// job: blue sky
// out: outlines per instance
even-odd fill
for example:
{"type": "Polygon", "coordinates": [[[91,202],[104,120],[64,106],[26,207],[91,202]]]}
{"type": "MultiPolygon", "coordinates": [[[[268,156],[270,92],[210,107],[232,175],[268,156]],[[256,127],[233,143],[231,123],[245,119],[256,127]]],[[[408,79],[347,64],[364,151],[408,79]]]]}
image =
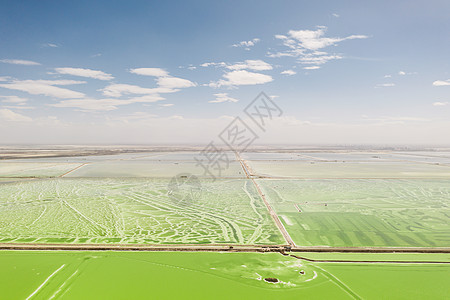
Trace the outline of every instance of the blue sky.
{"type": "Polygon", "coordinates": [[[393,144],[448,144],[450,104],[450,37],[450,2],[442,1],[126,1],[1,1],[0,9],[0,139],[4,143],[208,143],[262,90],[272,97],[285,112],[260,139],[260,143],[393,144]]]}

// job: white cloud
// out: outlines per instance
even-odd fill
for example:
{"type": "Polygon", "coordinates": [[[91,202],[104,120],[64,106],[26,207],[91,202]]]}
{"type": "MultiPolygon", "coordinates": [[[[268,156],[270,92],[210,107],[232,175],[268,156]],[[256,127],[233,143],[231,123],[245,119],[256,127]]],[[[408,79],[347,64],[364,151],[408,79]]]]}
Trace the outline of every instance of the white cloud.
{"type": "Polygon", "coordinates": [[[415,72],[410,72],[400,71],[399,70],[398,75],[402,76],[409,75],[416,75],[419,73],[415,72]]]}
{"type": "Polygon", "coordinates": [[[306,54],[302,57],[298,58],[298,61],[303,64],[314,64],[319,65],[324,64],[332,60],[336,60],[344,58],[343,57],[339,55],[325,55],[321,53],[323,52],[317,52],[310,54],[306,54]]]}
{"type": "Polygon", "coordinates": [[[449,102],[435,102],[434,101],[433,106],[445,106],[449,104],[449,102]]]}
{"type": "MultiPolygon", "coordinates": [[[[64,85],[62,86],[68,85],[85,84],[86,82],[87,81],[68,80],[62,79],[64,80],[24,80],[19,82],[30,82],[42,84],[53,85],[64,85]]],[[[17,82],[16,80],[15,82],[17,82]]]]}
{"type": "Polygon", "coordinates": [[[320,69],[320,66],[308,66],[303,68],[304,69],[309,70],[313,70],[320,69]]]}
{"type": "Polygon", "coordinates": [[[383,76],[385,77],[383,78],[391,78],[393,76],[388,74],[383,76]]]}
{"type": "Polygon", "coordinates": [[[218,93],[213,95],[217,98],[214,100],[209,101],[209,103],[214,103],[231,102],[238,102],[238,100],[229,96],[228,97],[228,93],[218,93]]]}
{"type": "Polygon", "coordinates": [[[268,53],[269,57],[297,57],[299,62],[303,64],[323,64],[331,60],[342,59],[342,55],[332,54],[319,50],[332,46],[336,46],[341,42],[346,40],[361,39],[369,38],[365,35],[352,35],[342,38],[338,37],[330,38],[324,36],[326,31],[327,27],[318,25],[317,30],[290,30],[287,35],[275,35],[275,38],[282,40],[284,45],[289,49],[275,53],[268,53]]]}
{"type": "Polygon", "coordinates": [[[223,76],[225,78],[215,82],[211,82],[207,85],[211,87],[217,88],[223,86],[253,85],[258,84],[263,84],[269,82],[273,80],[271,76],[263,74],[248,71],[246,70],[259,71],[272,70],[273,68],[270,64],[261,60],[245,60],[244,62],[240,62],[232,64],[227,64],[223,62],[219,63],[205,63],[200,66],[204,67],[213,66],[227,67],[226,68],[233,71],[226,72],[223,76]]]}
{"type": "Polygon", "coordinates": [[[136,97],[130,98],[126,100],[127,102],[123,104],[141,103],[151,103],[159,101],[166,99],[157,94],[154,95],[147,95],[136,97]]]}
{"type": "Polygon", "coordinates": [[[14,122],[31,122],[32,120],[31,118],[14,112],[9,109],[0,109],[0,119],[2,120],[14,122]]]}
{"type": "Polygon", "coordinates": [[[26,105],[29,99],[16,96],[0,96],[0,102],[6,104],[2,104],[0,107],[4,108],[17,109],[23,110],[26,109],[35,109],[35,107],[29,106],[26,105]]]}
{"type": "Polygon", "coordinates": [[[0,62],[4,63],[20,65],[27,65],[31,66],[34,65],[41,65],[40,63],[32,61],[27,60],[13,59],[1,59],[0,62]]]}
{"type": "Polygon", "coordinates": [[[25,109],[35,109],[35,107],[30,106],[26,106],[26,104],[29,99],[16,96],[0,96],[0,102],[9,104],[0,106],[3,108],[18,109],[22,110],[25,109]]]}
{"type": "MultiPolygon", "coordinates": [[[[126,99],[84,99],[63,101],[53,106],[60,107],[72,107],[90,111],[107,110],[113,110],[117,109],[117,106],[135,103],[149,103],[164,100],[159,94],[176,92],[180,90],[178,89],[196,86],[196,84],[186,79],[169,76],[168,72],[162,69],[156,68],[139,68],[135,69],[131,69],[130,72],[135,74],[147,76],[152,76],[156,77],[157,88],[146,88],[135,85],[125,84],[111,84],[100,90],[104,96],[118,98],[127,95],[141,95],[143,96],[126,99]]],[[[171,104],[161,105],[164,106],[171,106],[171,104]]]]}
{"type": "Polygon", "coordinates": [[[396,85],[393,83],[385,83],[383,84],[377,84],[376,87],[392,87],[396,85]]]}
{"type": "Polygon", "coordinates": [[[316,31],[308,30],[290,30],[288,33],[291,38],[297,41],[297,46],[305,49],[314,51],[330,46],[334,45],[340,42],[345,40],[358,39],[363,39],[368,37],[364,35],[351,35],[347,37],[343,38],[331,38],[323,37],[326,31],[326,27],[319,27],[316,31]]]}
{"type": "Polygon", "coordinates": [[[160,77],[157,79],[157,83],[161,88],[174,89],[194,87],[198,85],[186,79],[179,78],[175,77],[160,77]]]}
{"type": "Polygon", "coordinates": [[[136,68],[134,69],[130,69],[130,73],[147,76],[164,77],[169,75],[168,72],[163,69],[159,68],[136,68]]]}
{"type": "Polygon", "coordinates": [[[341,17],[340,16],[339,14],[335,13],[334,13],[331,15],[337,18],[341,17]]]}
{"type": "Polygon", "coordinates": [[[235,63],[237,64],[227,66],[228,69],[233,70],[239,70],[246,69],[258,71],[268,70],[272,70],[273,69],[271,65],[261,60],[245,60],[245,62],[235,63]]]}
{"type": "Polygon", "coordinates": [[[92,78],[102,80],[111,80],[115,78],[110,74],[101,71],[89,69],[77,68],[71,68],[67,67],[65,68],[55,68],[55,71],[61,74],[71,75],[76,76],[92,78]]]}
{"type": "Polygon", "coordinates": [[[212,66],[217,67],[226,67],[227,69],[234,70],[245,70],[243,69],[253,70],[257,71],[272,70],[273,68],[270,64],[264,61],[260,60],[246,60],[243,62],[239,62],[232,64],[228,64],[224,62],[220,62],[216,63],[214,62],[210,62],[204,63],[199,66],[204,67],[208,67],[212,66]]]}
{"type": "Polygon", "coordinates": [[[244,70],[235,71],[229,72],[223,75],[226,80],[222,79],[216,82],[210,82],[209,86],[217,88],[217,87],[226,86],[252,85],[263,84],[273,81],[273,79],[271,76],[263,74],[251,72],[244,70]]]}
{"type": "Polygon", "coordinates": [[[130,72],[141,75],[157,77],[156,81],[160,89],[167,89],[166,93],[167,92],[172,92],[177,91],[174,89],[193,87],[197,86],[197,84],[186,79],[170,76],[169,73],[162,69],[158,68],[138,68],[136,69],[131,69],[130,72]]]}
{"type": "Polygon", "coordinates": [[[92,111],[109,111],[117,109],[117,105],[122,105],[126,103],[125,100],[113,99],[94,99],[86,98],[84,99],[80,99],[62,100],[61,102],[53,104],[48,104],[48,106],[63,108],[77,108],[81,110],[92,111]]]}
{"type": "Polygon", "coordinates": [[[295,75],[296,73],[295,71],[291,70],[287,70],[283,71],[279,74],[288,75],[295,75]]]}
{"type": "Polygon", "coordinates": [[[247,41],[242,41],[236,44],[233,44],[232,47],[244,47],[245,50],[250,50],[250,47],[252,47],[261,40],[258,38],[254,38],[254,39],[247,41]]]}
{"type": "Polygon", "coordinates": [[[165,104],[160,104],[160,106],[165,107],[170,107],[175,105],[172,103],[167,103],[165,104]]]}
{"type": "Polygon", "coordinates": [[[289,38],[285,35],[280,35],[279,34],[275,35],[275,38],[278,39],[287,39],[289,38]]]}
{"type": "Polygon", "coordinates": [[[141,95],[148,94],[169,93],[176,92],[177,90],[166,88],[144,88],[139,86],[126,84],[111,84],[100,90],[105,96],[110,97],[120,97],[127,94],[136,94],[141,95]]]}
{"type": "Polygon", "coordinates": [[[42,47],[56,48],[60,46],[54,43],[44,43],[46,44],[42,44],[42,47]]]}
{"type": "Polygon", "coordinates": [[[219,63],[211,62],[207,62],[202,64],[199,66],[204,67],[214,66],[219,67],[224,67],[228,65],[224,62],[217,62],[219,63]]]}
{"type": "Polygon", "coordinates": [[[13,103],[18,104],[22,103],[22,104],[28,101],[28,100],[29,99],[16,96],[0,96],[0,98],[1,102],[6,103],[13,103]]]}
{"type": "Polygon", "coordinates": [[[67,85],[82,84],[87,82],[82,81],[66,80],[12,80],[14,81],[4,84],[0,84],[0,87],[15,90],[23,91],[33,95],[42,95],[59,98],[81,98],[85,96],[83,93],[63,88],[57,87],[54,85],[67,85]]]}
{"type": "Polygon", "coordinates": [[[433,82],[433,86],[450,86],[450,79],[445,81],[441,80],[438,80],[433,82]]]}

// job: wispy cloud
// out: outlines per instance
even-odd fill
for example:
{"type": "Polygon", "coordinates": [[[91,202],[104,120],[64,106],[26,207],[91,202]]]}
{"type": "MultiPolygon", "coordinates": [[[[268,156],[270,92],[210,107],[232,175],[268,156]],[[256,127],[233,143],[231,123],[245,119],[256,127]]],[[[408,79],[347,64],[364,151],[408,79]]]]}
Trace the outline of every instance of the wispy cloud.
{"type": "Polygon", "coordinates": [[[116,110],[118,105],[128,104],[126,101],[117,99],[96,99],[86,98],[84,99],[79,99],[63,100],[58,103],[52,104],[48,104],[48,106],[63,108],[77,108],[84,111],[107,111],[116,110]]]}
{"type": "Polygon", "coordinates": [[[433,106],[445,106],[449,105],[449,102],[435,102],[434,101],[433,106]]]}
{"type": "Polygon", "coordinates": [[[0,62],[9,64],[22,65],[33,66],[37,65],[41,65],[40,63],[32,61],[27,60],[15,59],[1,59],[0,62]]]}
{"type": "Polygon", "coordinates": [[[258,71],[271,70],[274,68],[268,63],[261,60],[246,60],[243,62],[241,62],[226,66],[226,68],[230,69],[231,70],[241,70],[246,69],[258,71]]]}
{"type": "Polygon", "coordinates": [[[251,85],[262,84],[273,81],[273,78],[269,75],[253,72],[247,70],[256,71],[267,71],[273,69],[272,65],[262,60],[246,60],[242,62],[231,63],[219,62],[220,63],[210,62],[199,65],[203,67],[208,67],[212,66],[217,67],[222,67],[226,69],[226,71],[222,78],[224,78],[217,81],[212,81],[206,85],[214,88],[218,88],[224,86],[234,87],[241,85],[251,85]]]}
{"type": "Polygon", "coordinates": [[[205,62],[207,63],[203,63],[199,66],[204,67],[208,67],[212,66],[219,67],[225,67],[228,65],[224,62],[217,62],[219,63],[213,62],[205,62]]]}
{"type": "Polygon", "coordinates": [[[384,83],[382,84],[377,84],[376,87],[392,87],[396,85],[393,83],[384,83]]]}
{"type": "MultiPolygon", "coordinates": [[[[69,107],[76,108],[87,111],[106,111],[118,109],[118,106],[127,105],[135,103],[150,103],[160,101],[166,99],[160,96],[161,94],[178,92],[181,89],[196,86],[196,84],[186,79],[170,76],[168,72],[163,69],[157,68],[135,68],[128,71],[134,74],[155,77],[157,87],[153,88],[149,88],[128,84],[111,84],[99,90],[104,96],[113,98],[99,99],[91,99],[93,98],[65,100],[50,106],[59,107],[69,107]],[[141,95],[141,96],[124,99],[116,99],[128,95],[141,95]]],[[[173,104],[161,105],[164,106],[170,106],[173,104]]]]}
{"type": "Polygon", "coordinates": [[[90,98],[78,99],[63,100],[58,103],[52,104],[48,104],[48,106],[63,108],[77,108],[84,111],[110,111],[118,109],[118,106],[128,105],[136,103],[150,103],[160,101],[165,99],[157,95],[144,95],[146,96],[137,97],[126,99],[115,99],[111,98],[103,99],[94,99],[90,98]]]}
{"type": "Polygon", "coordinates": [[[145,95],[146,94],[152,95],[162,93],[169,93],[176,92],[177,90],[165,88],[144,88],[136,85],[124,84],[111,84],[100,90],[105,96],[118,98],[124,95],[131,94],[145,95]]]}
{"type": "Polygon", "coordinates": [[[5,121],[16,122],[31,122],[32,120],[31,118],[21,114],[14,112],[9,109],[0,109],[0,119],[5,121]]]}
{"type": "Polygon", "coordinates": [[[226,79],[222,79],[216,82],[211,82],[208,86],[216,88],[224,86],[232,86],[249,85],[253,85],[264,84],[273,81],[273,78],[269,75],[259,73],[251,72],[244,70],[240,70],[238,71],[234,71],[226,73],[222,76],[226,79]]]}
{"type": "Polygon", "coordinates": [[[450,79],[446,80],[438,80],[433,82],[433,86],[450,86],[450,79]]]}
{"type": "Polygon", "coordinates": [[[85,96],[83,93],[63,88],[58,87],[58,85],[69,85],[82,84],[86,83],[85,81],[63,80],[15,80],[4,84],[0,84],[0,86],[7,89],[23,91],[33,95],[43,95],[58,98],[82,98],[85,96]]]}
{"type": "Polygon", "coordinates": [[[283,71],[279,74],[287,75],[292,76],[290,75],[294,75],[297,73],[293,70],[286,70],[284,71],[283,71]]]}
{"type": "Polygon", "coordinates": [[[163,77],[169,75],[169,73],[163,69],[159,68],[136,68],[134,69],[130,69],[130,73],[147,76],[163,77]]]}
{"type": "Polygon", "coordinates": [[[229,96],[228,97],[228,93],[218,93],[213,95],[217,98],[214,100],[209,101],[209,103],[215,103],[232,102],[238,102],[238,100],[229,96]]]}
{"type": "Polygon", "coordinates": [[[28,109],[35,109],[35,107],[26,105],[29,99],[16,96],[0,96],[0,101],[1,103],[5,103],[7,105],[2,104],[1,107],[4,108],[17,109],[21,110],[28,109]]]}
{"type": "Polygon", "coordinates": [[[6,103],[12,103],[17,104],[21,103],[25,103],[29,100],[26,98],[24,98],[16,96],[0,96],[0,98],[1,102],[6,103]]]}
{"type": "Polygon", "coordinates": [[[47,48],[57,48],[60,46],[54,43],[45,43],[41,45],[42,47],[47,48]]]}
{"type": "Polygon", "coordinates": [[[247,41],[242,41],[238,43],[232,45],[232,47],[244,47],[245,50],[250,50],[250,47],[252,47],[261,40],[258,38],[254,38],[254,39],[247,41]]]}
{"type": "Polygon", "coordinates": [[[102,71],[89,69],[65,67],[66,68],[55,68],[55,71],[60,74],[61,74],[84,77],[102,80],[111,80],[115,78],[110,74],[106,73],[102,71]]]}
{"type": "Polygon", "coordinates": [[[175,89],[193,87],[197,86],[197,84],[186,79],[174,77],[160,77],[157,79],[157,83],[159,87],[169,89],[175,89]]]}
{"type": "Polygon", "coordinates": [[[274,68],[270,64],[262,60],[246,60],[243,62],[230,63],[220,62],[210,62],[204,63],[199,66],[204,67],[212,67],[210,66],[219,67],[223,67],[230,70],[242,70],[246,69],[250,70],[259,71],[271,70],[274,68]]]}
{"type": "Polygon", "coordinates": [[[268,57],[296,57],[301,64],[310,64],[319,65],[324,64],[332,60],[340,59],[344,58],[341,55],[324,52],[323,49],[332,46],[336,46],[341,42],[346,40],[361,39],[369,38],[365,35],[351,35],[343,38],[337,37],[324,37],[327,27],[318,25],[316,30],[292,30],[288,31],[287,35],[275,35],[275,38],[282,40],[284,45],[288,48],[287,50],[274,53],[268,53],[268,57]]]}
{"type": "Polygon", "coordinates": [[[341,59],[344,57],[340,55],[325,55],[324,56],[325,52],[317,52],[319,51],[308,54],[306,54],[302,57],[298,58],[298,62],[305,64],[321,65],[326,63],[332,60],[336,60],[341,59]]]}
{"type": "Polygon", "coordinates": [[[416,75],[419,73],[415,72],[410,72],[400,71],[399,70],[398,75],[402,76],[409,75],[416,75]]]}
{"type": "Polygon", "coordinates": [[[307,67],[303,67],[303,69],[309,70],[313,70],[320,69],[320,66],[305,66],[307,67]]]}
{"type": "Polygon", "coordinates": [[[305,50],[317,51],[321,49],[334,45],[346,40],[357,39],[364,39],[369,37],[365,35],[351,35],[347,37],[341,38],[337,37],[333,38],[323,37],[328,27],[322,26],[318,26],[318,30],[290,30],[288,33],[288,37],[277,37],[285,41],[285,43],[288,47],[296,49],[305,50]]]}
{"type": "Polygon", "coordinates": [[[157,77],[156,80],[158,86],[162,89],[166,89],[171,90],[183,88],[193,87],[197,86],[197,84],[189,80],[181,78],[170,76],[168,72],[162,69],[158,68],[137,68],[135,69],[131,69],[130,72],[136,74],[140,75],[157,77]]]}
{"type": "Polygon", "coordinates": [[[36,107],[32,106],[28,106],[20,104],[16,105],[6,105],[1,107],[11,109],[28,110],[31,109],[36,109],[36,107]]]}

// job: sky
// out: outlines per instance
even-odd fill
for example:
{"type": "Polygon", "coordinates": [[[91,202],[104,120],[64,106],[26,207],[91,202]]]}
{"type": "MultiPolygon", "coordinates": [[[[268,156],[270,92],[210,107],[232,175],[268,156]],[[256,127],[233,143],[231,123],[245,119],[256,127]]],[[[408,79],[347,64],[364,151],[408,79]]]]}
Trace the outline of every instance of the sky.
{"type": "Polygon", "coordinates": [[[414,0],[380,1],[82,1],[0,1],[0,144],[205,144],[218,139],[219,135],[235,117],[241,117],[244,122],[251,123],[243,111],[261,91],[270,96],[282,111],[281,115],[274,116],[264,131],[258,132],[258,144],[316,144],[449,145],[450,113],[450,2],[443,0],[420,1],[414,0]]]}

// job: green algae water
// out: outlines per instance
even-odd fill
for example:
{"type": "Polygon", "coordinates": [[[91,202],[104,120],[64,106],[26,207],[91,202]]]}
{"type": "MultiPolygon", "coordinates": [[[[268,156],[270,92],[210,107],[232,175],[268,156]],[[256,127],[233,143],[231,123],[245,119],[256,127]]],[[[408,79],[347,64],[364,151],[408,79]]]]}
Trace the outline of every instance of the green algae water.
{"type": "MultiPolygon", "coordinates": [[[[432,299],[444,299],[450,292],[449,284],[450,265],[441,263],[425,264],[341,263],[315,263],[276,253],[219,253],[171,252],[106,252],[28,251],[0,251],[0,258],[0,299],[177,299],[205,299],[209,298],[222,299],[376,299],[384,298],[397,299],[425,298],[432,299]],[[276,279],[276,282],[268,282],[269,278],[276,279]]],[[[415,260],[433,259],[450,261],[442,255],[435,256],[422,254],[413,256],[415,260]]],[[[345,254],[345,260],[353,257],[349,254],[345,254]]],[[[370,259],[377,259],[377,255],[370,255],[370,259]]],[[[333,254],[333,260],[340,255],[333,254]]]]}

